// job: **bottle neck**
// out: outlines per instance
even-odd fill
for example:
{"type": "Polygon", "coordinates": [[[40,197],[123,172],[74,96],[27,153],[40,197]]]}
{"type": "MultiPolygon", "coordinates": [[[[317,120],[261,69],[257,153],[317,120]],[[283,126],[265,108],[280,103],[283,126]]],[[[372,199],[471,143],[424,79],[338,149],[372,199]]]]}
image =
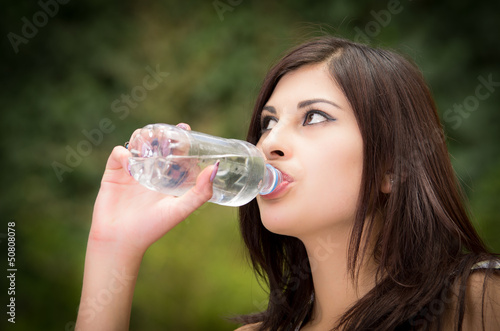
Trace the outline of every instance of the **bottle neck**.
{"type": "Polygon", "coordinates": [[[266,164],[265,173],[262,187],[259,193],[261,195],[265,195],[269,194],[275,190],[278,185],[282,182],[283,178],[283,177],[280,171],[269,164],[266,164]]]}

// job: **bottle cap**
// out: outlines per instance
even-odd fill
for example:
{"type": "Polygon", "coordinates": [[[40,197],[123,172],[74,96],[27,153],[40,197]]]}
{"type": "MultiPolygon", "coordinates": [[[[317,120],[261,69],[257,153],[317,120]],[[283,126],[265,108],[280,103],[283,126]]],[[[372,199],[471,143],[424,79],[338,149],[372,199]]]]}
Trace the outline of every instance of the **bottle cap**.
{"type": "Polygon", "coordinates": [[[266,175],[264,179],[264,185],[262,189],[259,194],[261,195],[265,195],[269,194],[275,190],[278,185],[282,182],[282,175],[280,171],[271,165],[270,164],[266,164],[266,175]]]}

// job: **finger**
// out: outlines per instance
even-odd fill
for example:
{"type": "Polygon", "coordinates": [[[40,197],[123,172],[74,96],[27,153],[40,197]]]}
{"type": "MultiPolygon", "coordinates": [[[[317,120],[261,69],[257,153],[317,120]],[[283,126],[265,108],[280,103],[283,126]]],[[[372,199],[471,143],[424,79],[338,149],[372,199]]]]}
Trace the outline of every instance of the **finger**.
{"type": "Polygon", "coordinates": [[[190,131],[191,129],[190,125],[185,123],[180,123],[176,125],[177,127],[182,129],[185,130],[190,131]]]}
{"type": "Polygon", "coordinates": [[[180,220],[184,220],[186,218],[194,211],[206,202],[212,197],[213,193],[213,187],[212,183],[210,179],[215,166],[210,166],[206,168],[198,175],[195,186],[183,195],[178,198],[176,206],[178,208],[177,212],[180,220]]]}
{"type": "Polygon", "coordinates": [[[138,128],[140,129],[136,129],[132,134],[130,138],[130,141],[134,141],[133,140],[137,134],[139,134],[141,132],[142,128],[138,128]]]}
{"type": "Polygon", "coordinates": [[[106,168],[107,169],[112,170],[116,170],[121,168],[126,169],[127,169],[128,172],[128,159],[131,155],[131,154],[125,147],[121,146],[115,146],[107,161],[106,168]]]}

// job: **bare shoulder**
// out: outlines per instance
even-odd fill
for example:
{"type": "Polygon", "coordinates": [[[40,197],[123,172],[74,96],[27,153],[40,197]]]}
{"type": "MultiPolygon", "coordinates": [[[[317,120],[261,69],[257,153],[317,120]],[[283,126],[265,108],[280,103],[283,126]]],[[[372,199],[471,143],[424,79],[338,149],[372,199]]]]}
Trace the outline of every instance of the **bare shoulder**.
{"type": "Polygon", "coordinates": [[[467,285],[465,303],[464,329],[468,330],[469,329],[473,330],[482,325],[484,315],[485,330],[500,330],[500,275],[497,273],[485,278],[485,273],[482,271],[477,271],[472,273],[468,280],[467,285]]]}
{"type": "Polygon", "coordinates": [[[236,331],[255,331],[259,330],[261,323],[259,322],[260,323],[249,324],[242,326],[235,330],[236,331]]]}

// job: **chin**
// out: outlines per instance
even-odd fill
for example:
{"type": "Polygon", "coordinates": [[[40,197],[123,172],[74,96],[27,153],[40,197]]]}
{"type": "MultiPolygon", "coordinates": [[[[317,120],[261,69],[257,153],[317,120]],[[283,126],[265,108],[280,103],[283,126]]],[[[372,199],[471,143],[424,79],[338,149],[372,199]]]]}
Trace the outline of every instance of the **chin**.
{"type": "Polygon", "coordinates": [[[269,231],[276,234],[296,237],[298,234],[299,226],[302,222],[295,217],[290,217],[289,213],[278,212],[274,213],[261,213],[261,218],[263,226],[269,231]]]}

